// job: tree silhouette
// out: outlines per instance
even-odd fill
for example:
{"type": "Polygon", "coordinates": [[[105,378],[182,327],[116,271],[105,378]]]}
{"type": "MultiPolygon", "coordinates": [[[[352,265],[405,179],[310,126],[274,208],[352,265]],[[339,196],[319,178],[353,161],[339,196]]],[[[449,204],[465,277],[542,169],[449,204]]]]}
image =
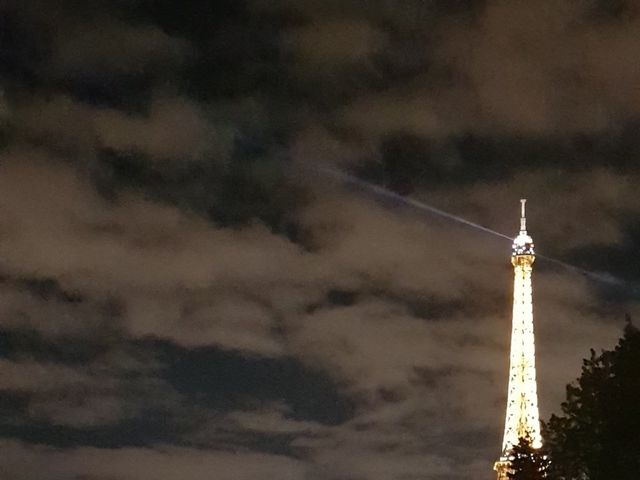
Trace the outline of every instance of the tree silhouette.
{"type": "Polygon", "coordinates": [[[623,336],[612,351],[602,351],[599,355],[592,349],[590,358],[583,361],[582,373],[576,383],[567,386],[566,401],[561,404],[562,416],[553,415],[544,427],[544,434],[552,461],[549,474],[549,480],[638,480],[640,473],[640,330],[634,327],[628,317],[623,336]]]}
{"type": "Polygon", "coordinates": [[[514,445],[510,453],[510,470],[507,474],[508,478],[514,480],[542,480],[546,478],[546,474],[549,466],[549,461],[544,451],[532,448],[530,437],[520,437],[518,444],[514,445]]]}

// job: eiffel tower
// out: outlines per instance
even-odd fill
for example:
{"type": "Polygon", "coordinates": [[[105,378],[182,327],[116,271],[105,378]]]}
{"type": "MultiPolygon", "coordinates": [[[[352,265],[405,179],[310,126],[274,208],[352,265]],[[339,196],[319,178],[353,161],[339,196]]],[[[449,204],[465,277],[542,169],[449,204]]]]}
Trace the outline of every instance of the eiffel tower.
{"type": "Polygon", "coordinates": [[[531,440],[533,448],[540,448],[542,444],[538,407],[535,361],[535,350],[532,301],[532,266],[535,259],[533,239],[527,234],[525,209],[526,199],[521,201],[521,211],[520,232],[513,242],[511,262],[514,267],[513,313],[510,358],[509,383],[506,416],[501,456],[494,466],[498,480],[506,480],[510,465],[509,455],[512,447],[518,443],[520,437],[527,437],[531,440]]]}

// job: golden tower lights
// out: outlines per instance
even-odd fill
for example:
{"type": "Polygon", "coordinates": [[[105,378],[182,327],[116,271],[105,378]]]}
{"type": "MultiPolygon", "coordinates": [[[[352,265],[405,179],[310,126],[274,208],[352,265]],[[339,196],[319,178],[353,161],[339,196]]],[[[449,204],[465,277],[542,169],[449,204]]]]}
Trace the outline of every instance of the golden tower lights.
{"type": "Polygon", "coordinates": [[[538,407],[535,362],[535,349],[533,319],[531,273],[535,258],[533,241],[526,231],[525,200],[521,201],[521,219],[520,232],[513,242],[511,261],[514,267],[513,311],[508,396],[501,458],[494,465],[499,480],[506,480],[510,464],[509,459],[510,450],[518,441],[520,437],[529,437],[534,448],[540,448],[542,444],[538,407]]]}

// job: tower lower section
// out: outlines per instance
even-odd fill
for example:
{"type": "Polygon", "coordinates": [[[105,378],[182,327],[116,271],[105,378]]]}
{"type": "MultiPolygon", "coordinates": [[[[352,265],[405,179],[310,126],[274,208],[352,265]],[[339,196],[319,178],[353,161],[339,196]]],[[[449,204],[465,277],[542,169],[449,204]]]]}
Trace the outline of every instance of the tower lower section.
{"type": "Polygon", "coordinates": [[[508,458],[502,458],[494,463],[494,469],[497,473],[497,480],[508,480],[508,474],[510,470],[510,462],[508,458]]]}

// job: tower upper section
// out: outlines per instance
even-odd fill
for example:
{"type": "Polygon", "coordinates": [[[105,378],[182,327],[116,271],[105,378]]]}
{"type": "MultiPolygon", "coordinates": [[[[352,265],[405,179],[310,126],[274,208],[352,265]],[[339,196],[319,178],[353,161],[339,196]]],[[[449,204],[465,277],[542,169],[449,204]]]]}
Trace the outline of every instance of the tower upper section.
{"type": "Polygon", "coordinates": [[[533,263],[535,256],[533,239],[528,234],[526,228],[526,199],[521,199],[521,209],[520,230],[518,235],[514,240],[512,248],[512,263],[515,265],[523,263],[533,263]]]}

